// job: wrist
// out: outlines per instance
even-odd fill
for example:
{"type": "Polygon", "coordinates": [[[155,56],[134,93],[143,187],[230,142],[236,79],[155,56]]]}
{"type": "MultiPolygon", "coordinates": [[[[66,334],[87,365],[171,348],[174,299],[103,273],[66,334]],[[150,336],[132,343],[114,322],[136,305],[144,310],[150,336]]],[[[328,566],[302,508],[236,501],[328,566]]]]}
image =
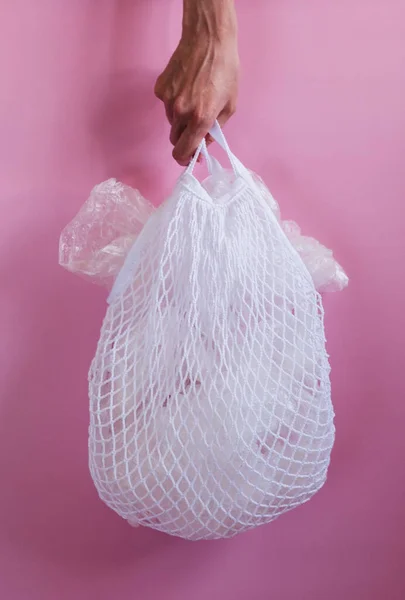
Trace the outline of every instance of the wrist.
{"type": "Polygon", "coordinates": [[[225,42],[236,40],[237,34],[237,21],[234,0],[183,0],[183,14],[182,37],[187,39],[194,38],[207,38],[214,41],[225,42]]]}

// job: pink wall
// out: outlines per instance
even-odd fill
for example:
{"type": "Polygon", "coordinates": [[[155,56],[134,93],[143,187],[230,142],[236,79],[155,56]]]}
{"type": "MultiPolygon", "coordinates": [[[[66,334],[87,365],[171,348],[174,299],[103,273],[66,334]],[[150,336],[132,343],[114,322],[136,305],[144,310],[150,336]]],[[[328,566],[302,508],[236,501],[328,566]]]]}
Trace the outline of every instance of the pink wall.
{"type": "Polygon", "coordinates": [[[400,600],[405,598],[404,551],[405,488],[403,463],[405,454],[404,318],[405,78],[405,7],[402,0],[239,0],[243,73],[239,111],[228,131],[235,150],[248,165],[260,172],[277,196],[287,216],[296,218],[307,231],[332,247],[352,278],[349,291],[326,299],[328,342],[331,355],[338,434],[328,485],[312,502],[272,524],[229,541],[192,544],[145,530],[133,531],[98,501],[87,471],[87,421],[86,374],[105,306],[103,292],[67,274],[57,267],[58,234],[95,183],[112,174],[131,180],[156,201],[169,189],[179,169],[171,162],[163,111],[152,95],[153,82],[177,39],[181,0],[16,0],[0,3],[0,179],[1,183],[0,258],[0,598],[6,600],[190,600],[400,600]]]}

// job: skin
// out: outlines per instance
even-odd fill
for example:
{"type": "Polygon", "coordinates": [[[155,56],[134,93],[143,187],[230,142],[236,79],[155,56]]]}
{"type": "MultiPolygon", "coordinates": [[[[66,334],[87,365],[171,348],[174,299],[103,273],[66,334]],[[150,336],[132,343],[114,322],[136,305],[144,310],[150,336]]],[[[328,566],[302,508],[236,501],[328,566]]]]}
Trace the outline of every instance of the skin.
{"type": "Polygon", "coordinates": [[[208,132],[217,118],[222,127],[235,112],[238,88],[239,61],[237,42],[237,23],[234,0],[183,0],[183,22],[181,39],[166,68],[158,78],[155,87],[155,94],[164,104],[167,117],[171,127],[170,140],[174,147],[172,156],[180,165],[185,166],[189,163],[199,144],[204,137],[211,142],[208,132]]]}

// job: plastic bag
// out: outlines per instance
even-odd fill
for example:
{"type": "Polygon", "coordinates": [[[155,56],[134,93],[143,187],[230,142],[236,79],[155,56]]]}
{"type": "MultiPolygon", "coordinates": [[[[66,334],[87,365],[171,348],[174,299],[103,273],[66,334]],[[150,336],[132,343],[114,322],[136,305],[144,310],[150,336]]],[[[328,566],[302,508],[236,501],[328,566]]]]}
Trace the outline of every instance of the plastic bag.
{"type": "Polygon", "coordinates": [[[136,190],[113,179],[110,179],[94,187],[89,198],[72,221],[63,231],[60,237],[59,252],[59,263],[68,270],[81,275],[87,279],[110,288],[123,264],[128,253],[141,229],[155,208],[136,190]]]}
{"type": "MultiPolygon", "coordinates": [[[[75,217],[63,231],[60,238],[59,259],[61,266],[94,282],[110,289],[123,264],[128,253],[147,220],[155,209],[138,191],[113,179],[110,179],[97,185],[92,191],[88,200],[75,217]]],[[[279,206],[264,183],[257,175],[250,173],[260,193],[278,219],[283,230],[302,259],[313,279],[316,289],[321,292],[340,291],[348,285],[348,277],[335,259],[332,252],[312,237],[303,236],[298,225],[293,221],[281,221],[279,206]]],[[[220,196],[222,190],[227,188],[232,180],[232,171],[227,171],[212,157],[205,153],[211,176],[202,184],[208,192],[220,196]]]]}
{"type": "Polygon", "coordinates": [[[231,153],[218,126],[211,133],[226,149],[233,169],[230,175],[211,160],[212,176],[202,186],[192,172],[203,143],[170,197],[152,214],[137,237],[114,284],[89,377],[90,415],[89,445],[91,474],[101,498],[132,525],[144,525],[191,540],[228,537],[267,522],[310,499],[325,481],[334,439],[333,409],[330,394],[329,365],[325,345],[322,302],[310,274],[279,221],[277,207],[271,205],[259,183],[231,153]]]}

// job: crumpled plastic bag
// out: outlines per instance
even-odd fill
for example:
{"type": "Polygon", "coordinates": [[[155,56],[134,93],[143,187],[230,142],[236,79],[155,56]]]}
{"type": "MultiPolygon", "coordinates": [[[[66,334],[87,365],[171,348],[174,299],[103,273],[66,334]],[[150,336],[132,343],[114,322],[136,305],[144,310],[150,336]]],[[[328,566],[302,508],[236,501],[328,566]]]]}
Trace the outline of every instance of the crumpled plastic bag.
{"type": "Polygon", "coordinates": [[[59,252],[59,264],[71,272],[75,273],[95,283],[111,288],[116,277],[121,268],[130,249],[149,217],[155,209],[138,191],[114,179],[110,179],[95,186],[88,199],[71,222],[63,230],[60,237],[59,252]]]}
{"type": "MultiPolygon", "coordinates": [[[[75,217],[63,230],[60,239],[59,262],[64,268],[85,278],[110,289],[123,264],[128,253],[147,220],[156,208],[136,190],[112,178],[95,186],[86,202],[75,217]]],[[[313,279],[316,288],[320,293],[344,290],[348,283],[348,277],[329,249],[313,238],[302,235],[300,228],[293,220],[282,221],[278,204],[260,177],[252,174],[258,189],[273,211],[287,237],[300,256],[313,279]]],[[[232,171],[224,170],[211,156],[211,167],[214,172],[203,184],[209,192],[220,196],[223,188],[232,180],[232,171]]]]}

